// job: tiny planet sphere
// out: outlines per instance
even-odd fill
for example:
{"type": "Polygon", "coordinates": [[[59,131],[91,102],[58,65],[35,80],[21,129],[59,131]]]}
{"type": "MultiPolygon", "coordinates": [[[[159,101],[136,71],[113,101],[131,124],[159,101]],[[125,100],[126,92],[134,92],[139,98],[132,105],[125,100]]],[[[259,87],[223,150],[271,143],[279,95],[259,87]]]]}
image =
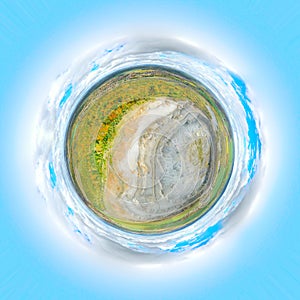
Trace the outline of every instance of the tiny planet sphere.
{"type": "Polygon", "coordinates": [[[263,154],[263,141],[260,120],[246,82],[216,58],[198,48],[179,40],[130,38],[107,45],[102,45],[68,67],[54,82],[40,117],[35,159],[38,189],[47,202],[47,206],[75,236],[93,249],[101,251],[107,246],[113,252],[124,248],[139,253],[156,255],[194,250],[208,245],[220,234],[229,228],[229,219],[238,209],[245,198],[253,198],[259,187],[257,176],[263,175],[260,171],[263,154]]]}

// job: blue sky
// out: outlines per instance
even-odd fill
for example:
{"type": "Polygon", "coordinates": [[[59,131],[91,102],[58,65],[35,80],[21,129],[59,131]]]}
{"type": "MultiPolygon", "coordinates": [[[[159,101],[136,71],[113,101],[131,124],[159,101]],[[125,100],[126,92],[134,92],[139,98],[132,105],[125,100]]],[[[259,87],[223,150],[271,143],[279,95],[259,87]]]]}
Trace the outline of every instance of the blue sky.
{"type": "Polygon", "coordinates": [[[300,299],[300,220],[298,216],[300,209],[300,140],[298,136],[300,128],[299,84],[300,80],[300,2],[296,1],[171,1],[149,1],[145,2],[129,1],[11,1],[1,0],[0,5],[0,127],[1,135],[0,212],[0,299],[254,299],[300,299]],[[129,256],[121,259],[113,255],[96,255],[73,239],[48,212],[46,204],[36,191],[33,169],[34,129],[41,106],[47,95],[52,81],[76,58],[99,43],[132,34],[165,35],[189,40],[216,56],[242,76],[249,85],[261,116],[261,125],[265,133],[266,153],[264,176],[260,180],[258,194],[244,219],[232,221],[233,230],[225,234],[210,247],[185,259],[167,264],[156,262],[136,265],[129,256]]]}

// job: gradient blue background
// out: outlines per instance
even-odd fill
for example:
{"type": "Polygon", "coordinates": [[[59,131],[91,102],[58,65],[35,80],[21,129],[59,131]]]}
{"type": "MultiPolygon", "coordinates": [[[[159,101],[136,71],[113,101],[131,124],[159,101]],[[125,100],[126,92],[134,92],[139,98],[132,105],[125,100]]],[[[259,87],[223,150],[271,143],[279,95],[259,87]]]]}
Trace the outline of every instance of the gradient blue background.
{"type": "Polygon", "coordinates": [[[148,1],[144,3],[135,1],[32,1],[0,0],[0,125],[1,137],[0,160],[1,171],[0,176],[0,299],[300,299],[300,140],[299,136],[300,120],[299,86],[300,78],[300,1],[173,1],[148,1]],[[34,181],[32,156],[34,141],[33,134],[38,114],[52,82],[74,59],[98,43],[136,32],[159,33],[163,32],[175,37],[179,36],[193,41],[217,56],[243,76],[250,85],[262,116],[262,126],[266,126],[269,153],[265,179],[261,192],[247,217],[247,221],[239,220],[231,234],[224,235],[213,246],[182,261],[165,264],[158,263],[139,265],[106,255],[94,255],[71,238],[47,211],[45,203],[37,193],[34,181]]]}

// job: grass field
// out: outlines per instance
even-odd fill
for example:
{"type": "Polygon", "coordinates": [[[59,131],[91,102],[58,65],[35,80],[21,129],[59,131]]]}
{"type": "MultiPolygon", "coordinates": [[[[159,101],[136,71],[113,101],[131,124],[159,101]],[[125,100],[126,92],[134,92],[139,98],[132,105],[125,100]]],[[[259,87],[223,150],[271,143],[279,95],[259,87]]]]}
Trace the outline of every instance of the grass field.
{"type": "MultiPolygon", "coordinates": [[[[232,170],[234,149],[231,131],[227,118],[222,109],[208,90],[199,83],[184,75],[165,69],[150,66],[142,68],[127,70],[112,76],[93,89],[83,100],[78,108],[70,125],[66,144],[70,175],[82,199],[97,215],[111,223],[124,229],[137,232],[150,233],[166,232],[180,228],[196,220],[212,207],[224,191],[232,170]],[[215,151],[214,157],[207,168],[212,170],[209,179],[209,185],[204,188],[186,205],[164,217],[153,220],[145,221],[126,213],[126,209],[116,199],[115,204],[109,203],[106,192],[108,181],[111,186],[115,186],[124,191],[127,187],[117,181],[109,170],[112,157],[111,149],[121,129],[120,125],[131,112],[136,111],[146,103],[154,102],[163,97],[179,103],[183,101],[189,102],[194,106],[206,117],[214,130],[213,134],[215,151]]],[[[204,140],[199,138],[196,142],[198,150],[199,159],[203,159],[204,140]]]]}

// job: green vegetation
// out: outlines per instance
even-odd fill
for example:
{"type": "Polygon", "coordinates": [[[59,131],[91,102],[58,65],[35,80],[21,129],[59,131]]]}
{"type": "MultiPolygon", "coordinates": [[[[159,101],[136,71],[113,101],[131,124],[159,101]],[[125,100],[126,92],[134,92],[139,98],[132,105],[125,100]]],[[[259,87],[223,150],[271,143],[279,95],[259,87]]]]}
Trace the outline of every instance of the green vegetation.
{"type": "Polygon", "coordinates": [[[143,100],[138,100],[125,103],[121,104],[109,114],[109,115],[103,122],[100,127],[97,138],[95,144],[95,148],[94,153],[96,162],[98,166],[100,176],[101,186],[101,195],[103,198],[103,189],[105,184],[107,171],[107,162],[109,158],[109,151],[111,148],[114,139],[116,135],[116,127],[122,119],[123,116],[128,113],[128,111],[132,109],[145,102],[144,98],[143,100]]]}

